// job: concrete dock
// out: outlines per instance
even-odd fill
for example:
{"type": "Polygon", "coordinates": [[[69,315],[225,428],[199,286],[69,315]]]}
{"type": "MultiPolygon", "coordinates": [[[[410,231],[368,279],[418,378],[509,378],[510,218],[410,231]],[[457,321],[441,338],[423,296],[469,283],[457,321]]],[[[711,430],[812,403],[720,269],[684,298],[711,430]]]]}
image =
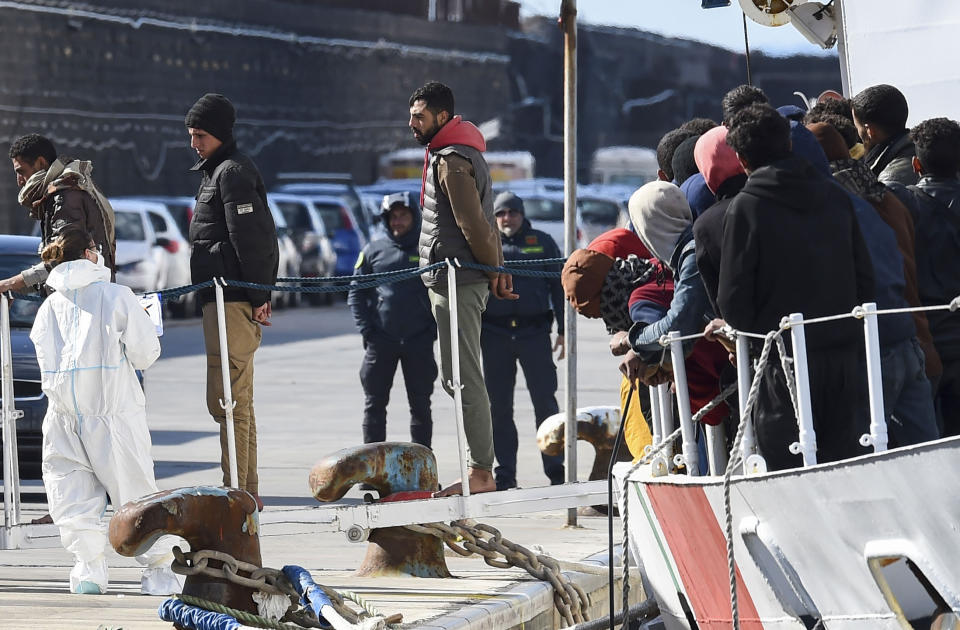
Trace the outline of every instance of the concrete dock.
{"type": "MultiPolygon", "coordinates": [[[[359,443],[362,394],[357,375],[362,351],[347,310],[340,302],[332,307],[306,308],[277,314],[256,360],[256,406],[258,422],[261,493],[266,504],[261,531],[263,566],[279,568],[288,563],[307,567],[318,583],[358,593],[384,614],[403,614],[403,627],[491,629],[561,627],[561,619],[554,609],[552,588],[517,569],[495,569],[477,557],[463,558],[447,550],[447,563],[453,579],[390,578],[358,578],[351,575],[363,558],[366,544],[350,544],[342,534],[316,532],[309,524],[275,523],[271,514],[316,505],[307,488],[307,472],[324,454],[359,443]]],[[[130,629],[169,628],[155,613],[164,598],[139,595],[140,568],[135,561],[110,552],[110,592],[100,596],[71,595],[67,590],[72,557],[60,547],[0,551],[0,628],[130,629]]],[[[204,405],[204,362],[199,325],[191,321],[169,325],[163,339],[164,355],[146,374],[146,391],[158,483],[161,489],[220,483],[218,438],[204,405]]],[[[540,545],[545,553],[565,561],[606,560],[607,519],[581,516],[577,528],[567,528],[565,511],[496,517],[483,521],[499,529],[508,540],[526,546],[540,545]]],[[[619,379],[615,359],[609,355],[602,324],[579,320],[579,406],[618,403],[619,379]]],[[[520,437],[518,481],[522,488],[546,484],[535,445],[532,404],[519,374],[514,411],[520,437]]],[[[458,477],[452,402],[437,385],[434,397],[434,443],[442,484],[458,477]]],[[[565,575],[589,593],[591,617],[606,614],[608,596],[606,576],[569,572],[565,575]]],[[[399,369],[388,414],[388,440],[407,440],[407,412],[399,369]]],[[[578,448],[580,479],[585,480],[593,459],[589,445],[578,448]]],[[[36,518],[45,512],[43,504],[25,504],[24,519],[36,518]]],[[[643,599],[635,571],[631,601],[643,599]]],[[[354,487],[343,501],[360,502],[362,493],[354,487]]],[[[41,491],[38,481],[24,481],[26,493],[41,491]]],[[[618,519],[613,528],[618,543],[621,531],[618,519]]]]}

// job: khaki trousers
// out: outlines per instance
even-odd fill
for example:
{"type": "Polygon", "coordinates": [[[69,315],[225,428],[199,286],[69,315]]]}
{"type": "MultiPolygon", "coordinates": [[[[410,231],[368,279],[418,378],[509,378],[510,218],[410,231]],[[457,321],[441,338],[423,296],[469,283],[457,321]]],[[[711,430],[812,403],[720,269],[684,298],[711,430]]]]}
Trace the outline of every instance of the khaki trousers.
{"type": "MultiPolygon", "coordinates": [[[[494,462],[493,433],[490,404],[482,370],[482,359],[480,343],[481,315],[485,309],[490,290],[486,282],[457,285],[457,305],[459,350],[464,426],[467,445],[468,466],[479,469],[492,470],[494,462]]],[[[433,314],[437,323],[441,361],[441,379],[444,390],[452,397],[453,391],[448,384],[452,379],[450,328],[450,309],[447,295],[431,288],[428,292],[433,314]]]]}
{"type": "MultiPolygon", "coordinates": [[[[256,424],[253,405],[254,355],[260,344],[262,333],[260,326],[252,320],[252,308],[249,302],[225,302],[226,328],[232,398],[236,403],[233,413],[237,457],[238,487],[254,494],[258,493],[256,424]]],[[[219,403],[224,398],[216,302],[204,304],[202,311],[202,323],[207,359],[207,409],[220,428],[221,464],[224,486],[230,486],[229,461],[225,411],[219,403]]]]}

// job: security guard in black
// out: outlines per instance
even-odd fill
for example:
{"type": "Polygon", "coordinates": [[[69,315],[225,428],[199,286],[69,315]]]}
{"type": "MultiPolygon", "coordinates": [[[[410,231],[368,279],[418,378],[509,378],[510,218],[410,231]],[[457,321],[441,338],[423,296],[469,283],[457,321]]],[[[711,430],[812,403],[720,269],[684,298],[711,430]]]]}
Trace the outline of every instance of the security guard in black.
{"type": "MultiPolygon", "coordinates": [[[[431,312],[426,288],[419,277],[365,289],[351,288],[347,300],[363,340],[365,352],[359,375],[365,394],[364,418],[362,427],[364,443],[386,441],[386,410],[398,363],[402,368],[410,411],[410,440],[430,448],[432,437],[431,397],[438,371],[433,352],[433,343],[437,336],[436,324],[431,312]]],[[[419,263],[418,244],[421,216],[418,206],[410,193],[403,192],[385,195],[381,207],[383,221],[389,236],[371,242],[363,248],[355,265],[355,276],[416,268],[419,263]]]]}
{"type": "MultiPolygon", "coordinates": [[[[486,384],[490,400],[493,425],[494,448],[497,462],[494,472],[498,491],[516,487],[516,469],[518,438],[514,417],[513,403],[516,380],[517,362],[522,367],[534,408],[534,420],[537,427],[548,417],[560,411],[555,397],[558,381],[552,350],[563,347],[563,312],[564,298],[560,278],[542,278],[514,275],[514,290],[521,297],[517,300],[490,300],[482,317],[481,346],[486,384]],[[554,320],[557,324],[557,343],[551,347],[550,335],[554,320]]],[[[560,251],[553,239],[544,232],[534,229],[525,217],[522,199],[512,192],[503,192],[494,200],[494,213],[501,236],[504,261],[559,258],[560,251]]],[[[563,456],[549,457],[541,454],[544,472],[552,484],[564,483],[563,456]]],[[[524,449],[536,449],[536,444],[528,444],[524,449]]]]}

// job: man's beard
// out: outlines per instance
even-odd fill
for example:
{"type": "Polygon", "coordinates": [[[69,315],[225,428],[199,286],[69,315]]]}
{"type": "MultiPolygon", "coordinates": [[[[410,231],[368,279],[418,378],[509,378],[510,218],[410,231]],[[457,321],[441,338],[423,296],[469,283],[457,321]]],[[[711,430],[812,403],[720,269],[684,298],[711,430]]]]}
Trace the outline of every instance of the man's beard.
{"type": "Polygon", "coordinates": [[[505,236],[509,238],[516,234],[519,230],[519,228],[503,227],[501,231],[505,236]]]}
{"type": "Polygon", "coordinates": [[[415,140],[421,145],[424,146],[428,145],[433,138],[439,130],[439,127],[436,127],[424,133],[421,133],[415,130],[413,132],[415,140]]]}

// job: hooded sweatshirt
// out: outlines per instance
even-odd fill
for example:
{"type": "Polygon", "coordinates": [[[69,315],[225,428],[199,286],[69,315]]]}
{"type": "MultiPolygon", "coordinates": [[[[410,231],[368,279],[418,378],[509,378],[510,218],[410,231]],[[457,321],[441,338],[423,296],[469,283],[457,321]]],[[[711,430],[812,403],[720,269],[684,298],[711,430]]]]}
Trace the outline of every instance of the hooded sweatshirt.
{"type": "MultiPolygon", "coordinates": [[[[440,129],[429,143],[425,155],[421,200],[423,215],[419,244],[420,266],[425,267],[448,258],[496,267],[503,264],[500,236],[495,224],[490,174],[482,153],[487,148],[481,132],[474,125],[456,116],[440,129]]],[[[485,272],[464,268],[457,275],[458,284],[483,282],[496,276],[496,272],[485,272]]],[[[424,284],[442,292],[446,290],[446,269],[422,274],[424,284]]]]}
{"type": "Polygon", "coordinates": [[[696,255],[697,265],[709,299],[714,311],[718,310],[716,302],[720,260],[723,237],[723,219],[728,205],[746,182],[746,175],[735,152],[726,142],[728,128],[721,126],[710,130],[698,140],[695,150],[695,159],[705,179],[706,186],[716,194],[715,203],[708,207],[694,223],[694,239],[696,243],[696,255]]]}
{"type": "MultiPolygon", "coordinates": [[[[366,341],[402,343],[415,339],[436,339],[436,324],[431,312],[426,288],[418,278],[412,278],[403,281],[378,285],[374,288],[360,289],[351,288],[347,298],[358,329],[366,341]]],[[[413,221],[409,231],[398,237],[388,232],[387,236],[370,242],[361,251],[354,267],[354,276],[416,268],[419,263],[418,245],[421,217],[419,208],[412,207],[413,221]]]]}
{"type": "MultiPolygon", "coordinates": [[[[849,198],[842,189],[822,177],[810,163],[801,158],[792,156],[752,171],[744,187],[729,205],[725,216],[717,302],[723,318],[736,329],[763,334],[778,328],[782,318],[792,313],[801,313],[807,318],[847,313],[855,306],[873,300],[875,292],[872,265],[849,198]]],[[[851,318],[806,327],[807,348],[824,349],[830,346],[845,347],[863,342],[861,325],[851,318]]]]}
{"type": "Polygon", "coordinates": [[[659,349],[659,337],[675,329],[683,335],[699,332],[712,314],[703,284],[697,270],[691,224],[692,218],[687,202],[679,188],[666,182],[650,182],[636,191],[629,200],[630,217],[638,235],[651,252],[661,260],[667,263],[673,274],[675,291],[668,310],[662,319],[645,326],[634,325],[629,332],[629,341],[635,351],[642,352],[659,349]]]}
{"type": "Polygon", "coordinates": [[[84,416],[106,416],[144,413],[144,395],[134,370],[148,368],[160,354],[160,346],[154,325],[129,288],[109,282],[110,270],[84,259],[59,264],[50,273],[46,284],[56,291],[39,307],[30,336],[34,343],[42,376],[42,389],[47,394],[53,413],[77,416],[77,431],[81,431],[84,416]]]}
{"type": "Polygon", "coordinates": [[[668,262],[681,234],[692,222],[692,215],[688,204],[683,194],[676,185],[661,181],[654,181],[646,184],[633,193],[628,203],[630,217],[635,230],[640,239],[650,252],[661,261],[668,262]]]}

